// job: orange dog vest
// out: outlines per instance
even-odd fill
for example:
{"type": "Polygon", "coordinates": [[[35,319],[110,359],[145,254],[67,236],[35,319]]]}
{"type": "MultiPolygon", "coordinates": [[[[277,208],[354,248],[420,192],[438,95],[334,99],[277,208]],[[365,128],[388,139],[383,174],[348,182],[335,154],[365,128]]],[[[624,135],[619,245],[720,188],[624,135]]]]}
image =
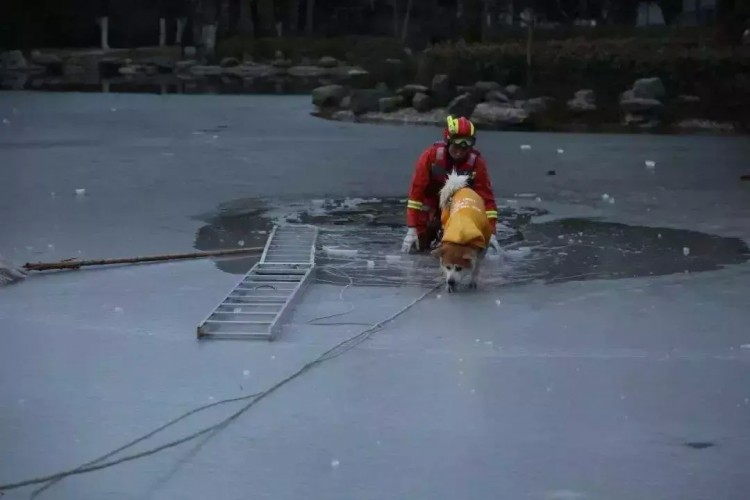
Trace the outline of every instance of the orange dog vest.
{"type": "Polygon", "coordinates": [[[492,235],[492,230],[486,214],[485,205],[481,197],[470,188],[462,188],[455,193],[449,206],[443,210],[441,218],[443,229],[443,241],[470,246],[480,249],[486,248],[492,235]]]}

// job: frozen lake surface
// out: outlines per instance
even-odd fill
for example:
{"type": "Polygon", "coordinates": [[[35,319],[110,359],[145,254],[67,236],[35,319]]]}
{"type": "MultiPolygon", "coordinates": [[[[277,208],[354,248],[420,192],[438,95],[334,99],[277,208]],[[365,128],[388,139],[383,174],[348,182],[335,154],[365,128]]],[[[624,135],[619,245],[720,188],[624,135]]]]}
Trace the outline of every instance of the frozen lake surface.
{"type": "MultiPolygon", "coordinates": [[[[448,295],[437,290],[357,346],[292,380],[217,432],[132,462],[61,480],[38,498],[183,499],[517,498],[530,499],[745,499],[750,488],[750,264],[750,186],[739,177],[750,172],[748,138],[488,133],[478,136],[502,209],[504,258],[489,261],[478,292],[448,295]]],[[[309,97],[147,95],[0,92],[0,255],[16,264],[72,258],[111,258],[263,244],[273,223],[311,222],[321,228],[318,275],[276,342],[197,341],[195,327],[253,264],[252,259],[190,261],[33,275],[0,291],[0,486],[71,469],[107,453],[198,406],[264,391],[339,343],[402,309],[437,283],[437,266],[428,256],[400,256],[403,203],[415,158],[440,132],[432,127],[395,127],[323,121],[309,116],[309,97]]],[[[194,415],[111,459],[159,446],[223,420],[248,402],[239,400],[194,415]]],[[[35,487],[7,490],[2,499],[29,498],[35,487]]]]}

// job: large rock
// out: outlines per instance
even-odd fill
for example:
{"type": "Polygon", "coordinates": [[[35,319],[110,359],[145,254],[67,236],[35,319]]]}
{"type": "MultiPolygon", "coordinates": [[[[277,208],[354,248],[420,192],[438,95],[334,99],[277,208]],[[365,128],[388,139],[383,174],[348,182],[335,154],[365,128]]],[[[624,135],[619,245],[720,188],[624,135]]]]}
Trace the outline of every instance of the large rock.
{"type": "Polygon", "coordinates": [[[484,125],[492,127],[499,127],[501,128],[522,125],[528,122],[529,115],[525,110],[501,105],[494,103],[481,103],[476,106],[471,116],[471,120],[478,125],[484,125]]]}
{"type": "Polygon", "coordinates": [[[312,101],[314,105],[322,108],[327,107],[338,107],[343,99],[347,96],[347,91],[345,87],[341,85],[327,85],[314,89],[312,92],[312,101]]]}
{"type": "Polygon", "coordinates": [[[503,87],[497,82],[491,81],[477,81],[474,86],[477,90],[477,91],[483,95],[487,94],[487,92],[492,91],[502,91],[503,87]]]}
{"type": "Polygon", "coordinates": [[[396,91],[397,94],[403,97],[407,100],[411,100],[418,93],[429,94],[430,90],[425,86],[417,84],[407,84],[396,91]]]}
{"type": "Polygon", "coordinates": [[[240,61],[236,58],[232,57],[226,57],[221,60],[220,65],[220,66],[225,68],[230,67],[235,67],[240,65],[240,61]]]}
{"type": "Polygon", "coordinates": [[[554,102],[554,98],[548,97],[538,97],[530,99],[526,101],[522,104],[523,109],[525,110],[530,114],[541,114],[545,113],[554,102]]]}
{"type": "Polygon", "coordinates": [[[654,113],[660,111],[663,105],[658,99],[650,98],[638,97],[633,89],[622,93],[620,99],[620,106],[623,111],[627,113],[654,113]]]}
{"type": "Polygon", "coordinates": [[[257,78],[275,76],[284,73],[285,70],[268,65],[260,64],[254,64],[246,62],[238,66],[222,68],[224,74],[237,76],[243,78],[257,78]]]}
{"type": "Polygon", "coordinates": [[[429,111],[433,106],[433,98],[425,93],[416,93],[412,100],[412,107],[419,112],[423,113],[429,111]]]}
{"type": "Polygon", "coordinates": [[[374,112],[379,111],[380,106],[379,102],[382,97],[389,97],[393,94],[386,88],[379,87],[381,88],[369,89],[357,89],[352,91],[351,96],[350,109],[357,115],[369,112],[374,112]]]}
{"type": "Polygon", "coordinates": [[[510,104],[510,99],[500,90],[488,90],[484,96],[484,100],[487,102],[494,102],[504,104],[510,104]]]}
{"type": "Polygon", "coordinates": [[[317,66],[293,66],[288,69],[287,72],[289,75],[297,77],[317,77],[325,75],[329,73],[328,69],[317,66]]]}
{"type": "Polygon", "coordinates": [[[637,80],[634,84],[633,87],[634,96],[638,98],[655,99],[663,99],[666,95],[666,91],[661,79],[657,77],[645,78],[637,80]]]}
{"type": "Polygon", "coordinates": [[[456,117],[470,117],[474,111],[474,110],[477,105],[477,99],[469,93],[465,93],[458,96],[450,102],[447,108],[447,113],[456,117]]]}
{"type": "Polygon", "coordinates": [[[331,115],[331,119],[339,121],[348,122],[356,122],[356,115],[350,110],[340,110],[335,112],[331,115]]]}
{"type": "Polygon", "coordinates": [[[55,54],[44,53],[37,51],[33,51],[31,55],[31,59],[32,63],[43,66],[61,66],[63,61],[60,57],[55,54]]]}
{"type": "Polygon", "coordinates": [[[221,75],[225,70],[219,66],[209,65],[195,65],[197,66],[192,66],[189,70],[191,74],[198,76],[221,75]]]}
{"type": "Polygon", "coordinates": [[[324,56],[319,59],[317,65],[324,68],[332,68],[337,67],[339,63],[337,59],[331,56],[324,56]]]}
{"type": "Polygon", "coordinates": [[[395,111],[403,107],[406,102],[407,102],[403,96],[397,95],[398,96],[386,97],[381,97],[378,102],[378,110],[382,113],[390,113],[395,111]]]}
{"type": "Polygon", "coordinates": [[[435,105],[440,106],[447,106],[453,97],[453,93],[449,77],[445,74],[438,74],[433,77],[431,88],[431,94],[435,105]]]}
{"type": "Polygon", "coordinates": [[[505,87],[505,94],[509,96],[510,98],[514,98],[519,97],[522,89],[518,85],[512,84],[505,87]]]}
{"type": "Polygon", "coordinates": [[[594,90],[584,89],[576,92],[573,99],[569,100],[567,103],[569,110],[579,113],[589,112],[597,110],[594,90]]]}
{"type": "Polygon", "coordinates": [[[0,53],[0,71],[21,71],[27,69],[27,61],[20,50],[12,50],[10,51],[0,53]]]}

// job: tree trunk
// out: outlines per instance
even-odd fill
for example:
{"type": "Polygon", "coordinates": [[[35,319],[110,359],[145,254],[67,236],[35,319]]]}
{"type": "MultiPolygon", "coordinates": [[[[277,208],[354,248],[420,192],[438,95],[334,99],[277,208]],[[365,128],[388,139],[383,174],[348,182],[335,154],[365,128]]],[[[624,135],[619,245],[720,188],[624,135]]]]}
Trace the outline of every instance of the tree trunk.
{"type": "Polygon", "coordinates": [[[275,20],[273,0],[257,0],[257,7],[258,20],[260,25],[258,30],[260,36],[273,36],[276,32],[276,24],[275,20]]]}
{"type": "Polygon", "coordinates": [[[404,18],[401,36],[401,40],[405,43],[407,38],[409,21],[412,8],[413,4],[413,0],[408,0],[405,13],[404,18]]]}
{"type": "Polygon", "coordinates": [[[100,27],[100,45],[102,49],[109,49],[108,37],[109,31],[109,17],[106,16],[98,18],[97,22],[100,27]]]}
{"type": "Polygon", "coordinates": [[[306,34],[311,37],[314,33],[314,20],[315,4],[315,0],[307,0],[306,5],[306,34]]]}
{"type": "Polygon", "coordinates": [[[400,0],[393,0],[393,29],[394,37],[399,37],[399,10],[400,0]]]}
{"type": "Polygon", "coordinates": [[[288,16],[289,29],[289,33],[293,35],[299,33],[299,0],[288,0],[289,7],[288,16]]]}
{"type": "Polygon", "coordinates": [[[254,0],[239,0],[239,20],[238,27],[240,35],[254,36],[254,22],[252,14],[252,4],[254,0]]]}

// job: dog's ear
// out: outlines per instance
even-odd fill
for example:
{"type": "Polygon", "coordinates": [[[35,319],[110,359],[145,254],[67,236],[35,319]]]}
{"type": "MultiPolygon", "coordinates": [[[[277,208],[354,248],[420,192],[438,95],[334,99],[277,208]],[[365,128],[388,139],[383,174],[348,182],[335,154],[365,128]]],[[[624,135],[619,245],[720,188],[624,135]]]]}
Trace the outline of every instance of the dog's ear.
{"type": "Polygon", "coordinates": [[[473,252],[468,250],[463,253],[462,258],[469,261],[473,261],[476,255],[475,252],[473,252]]]}

